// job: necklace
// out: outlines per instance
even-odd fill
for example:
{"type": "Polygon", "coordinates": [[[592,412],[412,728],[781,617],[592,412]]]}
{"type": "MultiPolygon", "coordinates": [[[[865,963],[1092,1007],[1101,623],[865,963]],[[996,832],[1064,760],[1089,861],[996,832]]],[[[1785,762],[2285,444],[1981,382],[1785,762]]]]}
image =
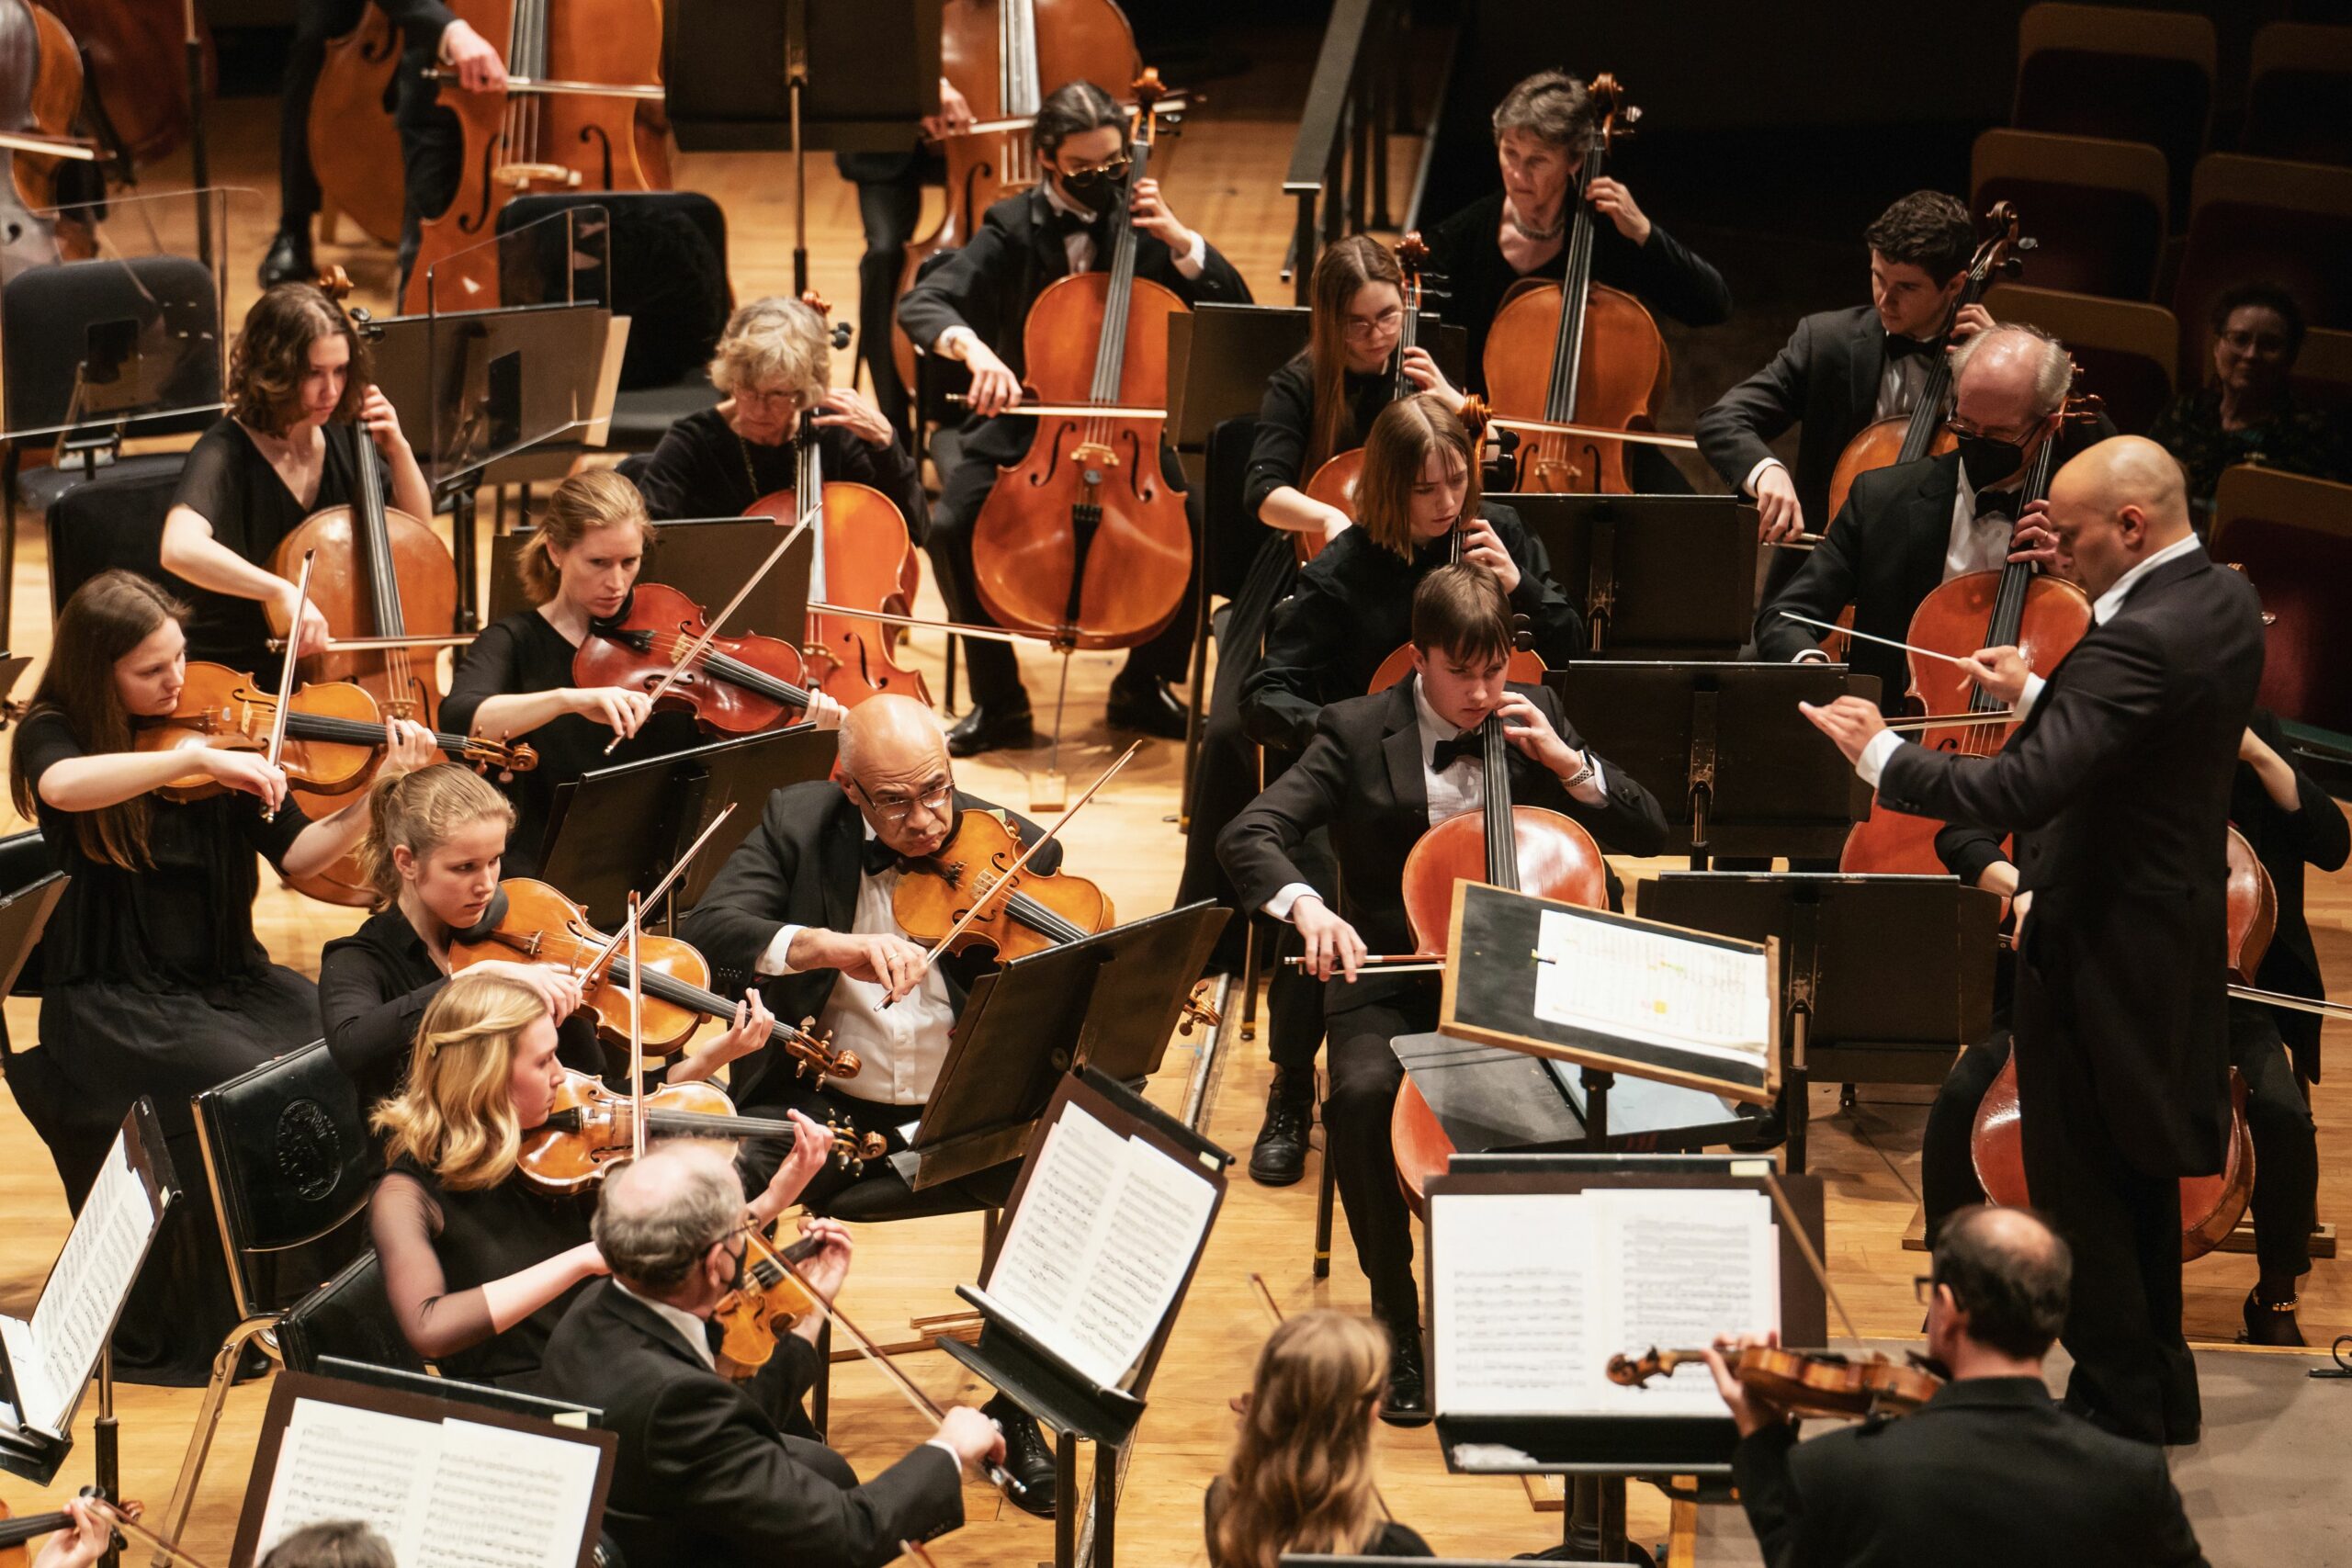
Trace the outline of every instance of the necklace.
{"type": "Polygon", "coordinates": [[[738,432],[735,436],[750,489],[750,502],[756,502],[763,493],[754,469],[750,445],[738,432]]]}
{"type": "Polygon", "coordinates": [[[1540,243],[1557,239],[1564,231],[1566,225],[1566,214],[1565,207],[1555,222],[1548,229],[1539,230],[1529,225],[1521,217],[1514,204],[1506,198],[1506,217],[1511,227],[1524,238],[1540,243]]]}

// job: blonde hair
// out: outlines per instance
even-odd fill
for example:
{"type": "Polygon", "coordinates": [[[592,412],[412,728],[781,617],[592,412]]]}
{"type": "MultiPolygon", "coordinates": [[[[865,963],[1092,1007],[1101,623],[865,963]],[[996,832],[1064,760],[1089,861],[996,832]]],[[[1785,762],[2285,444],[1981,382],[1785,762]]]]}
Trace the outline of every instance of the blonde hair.
{"type": "Polygon", "coordinates": [[[1222,1506],[1208,1534],[1211,1568],[1275,1568],[1283,1552],[1350,1554],[1370,1544],[1383,1519],[1373,1472],[1372,1421],[1385,1382],[1389,1352],[1385,1331],[1367,1319],[1324,1309],[1294,1316],[1275,1330],[1260,1355],[1239,1436],[1223,1475],[1222,1506]]]}
{"type": "Polygon", "coordinates": [[[368,829],[356,851],[363,880],[375,891],[374,908],[387,908],[399,898],[401,877],[393,852],[403,847],[420,860],[448,841],[458,831],[484,819],[497,818],[503,833],[512,830],[515,811],[505,796],[469,768],[457,762],[442,762],[400,776],[379,776],[368,795],[368,829]]]}
{"type": "Polygon", "coordinates": [[[543,604],[554,598],[560,585],[560,573],[552,553],[555,548],[571,549],[595,528],[630,525],[638,528],[642,545],[650,547],[653,528],[641,492],[616,468],[587,469],[567,477],[551,495],[547,508],[514,558],[521,582],[535,604],[543,604]]]}
{"type": "Polygon", "coordinates": [[[780,385],[810,403],[823,394],[830,372],[830,337],[825,319],[803,301],[784,297],[767,297],[739,307],[730,316],[707,369],[714,387],[730,395],[740,388],[780,385]]]}
{"type": "Polygon", "coordinates": [[[428,1006],[419,1024],[404,1088],[375,1111],[370,1124],[385,1136],[387,1161],[406,1156],[435,1173],[444,1187],[458,1190],[488,1189],[503,1181],[516,1169],[522,1134],[509,1092],[514,1050],[523,1030],[548,1014],[537,993],[514,979],[491,974],[461,973],[454,976],[428,1006]]]}
{"type": "Polygon", "coordinates": [[[1422,393],[1391,402],[1379,413],[1367,435],[1357,496],[1358,522],[1373,543],[1409,561],[1414,550],[1410,522],[1411,492],[1432,452],[1448,452],[1465,469],[1465,491],[1459,522],[1464,525],[1479,514],[1481,501],[1479,457],[1476,446],[1456,412],[1439,394],[1422,393]]]}

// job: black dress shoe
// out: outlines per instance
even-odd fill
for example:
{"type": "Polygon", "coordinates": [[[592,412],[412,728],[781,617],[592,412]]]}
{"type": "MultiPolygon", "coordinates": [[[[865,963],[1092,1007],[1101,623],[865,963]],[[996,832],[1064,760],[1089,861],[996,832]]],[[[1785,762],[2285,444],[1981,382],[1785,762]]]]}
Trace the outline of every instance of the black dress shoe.
{"type": "Polygon", "coordinates": [[[1432,1418],[1428,1400],[1425,1371],[1418,1331],[1400,1335],[1392,1330],[1392,1352],[1385,1391],[1379,1414],[1380,1420],[1393,1427],[1408,1428],[1428,1425],[1432,1418]]]}
{"type": "Polygon", "coordinates": [[[1182,739],[1187,733],[1188,709],[1157,679],[1132,681],[1123,676],[1113,682],[1105,709],[1106,720],[1113,728],[1137,731],[1161,739],[1182,739]]]}
{"type": "Polygon", "coordinates": [[[1261,1186],[1282,1187],[1296,1183],[1303,1176],[1312,1119],[1312,1078],[1308,1073],[1278,1068],[1268,1099],[1265,1114],[1252,1148],[1249,1167],[1250,1179],[1261,1186]]]}
{"type": "Polygon", "coordinates": [[[258,281],[265,289],[283,283],[311,280],[316,273],[307,233],[282,229],[275,237],[260,265],[258,281]]]}
{"type": "Polygon", "coordinates": [[[951,756],[961,758],[1006,748],[1029,745],[1034,739],[1032,712],[1025,704],[1017,709],[995,707],[986,704],[978,704],[948,731],[947,743],[951,756]]]}
{"type": "Polygon", "coordinates": [[[1055,1512],[1057,1473],[1054,1449],[1046,1438],[1036,1419],[1008,1397],[1000,1393],[982,1407],[982,1413],[995,1419],[1004,1433],[1006,1450],[1003,1469],[1024,1488],[1021,1493],[1007,1492],[1007,1497],[1024,1511],[1040,1517],[1052,1517],[1055,1512]]]}
{"type": "Polygon", "coordinates": [[[2258,1292],[2251,1289],[2242,1307],[2245,1331],[2241,1337],[2242,1342],[2255,1345],[2300,1348],[2308,1344],[2301,1333],[2297,1318],[2298,1299],[2292,1295],[2280,1303],[2263,1301],[2258,1292]]]}

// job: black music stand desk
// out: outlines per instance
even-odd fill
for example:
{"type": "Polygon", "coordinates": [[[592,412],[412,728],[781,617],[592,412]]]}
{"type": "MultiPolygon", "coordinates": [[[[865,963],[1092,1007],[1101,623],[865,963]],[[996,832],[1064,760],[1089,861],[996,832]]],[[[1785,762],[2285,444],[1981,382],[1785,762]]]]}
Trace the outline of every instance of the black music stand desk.
{"type": "Polygon", "coordinates": [[[1512,493],[1492,498],[1512,508],[1545,547],[1552,573],[1587,620],[1590,649],[1601,659],[1728,659],[1747,641],[1752,630],[1758,526],[1755,506],[1737,496],[1512,493]]]}

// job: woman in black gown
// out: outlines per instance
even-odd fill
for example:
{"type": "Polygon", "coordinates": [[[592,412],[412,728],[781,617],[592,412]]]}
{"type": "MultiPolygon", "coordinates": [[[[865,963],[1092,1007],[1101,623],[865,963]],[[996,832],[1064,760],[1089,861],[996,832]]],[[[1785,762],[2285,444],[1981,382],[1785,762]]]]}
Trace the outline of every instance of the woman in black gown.
{"type": "MultiPolygon", "coordinates": [[[[573,659],[594,622],[623,615],[643,563],[651,525],[639,491],[613,469],[576,473],[560,484],[516,563],[535,608],[510,615],[482,630],[457,667],[440,714],[444,729],[532,745],[538,763],[503,786],[517,817],[505,851],[503,871],[509,877],[538,875],[556,791],[585,772],[684,750],[702,742],[693,716],[677,712],[652,713],[646,692],[625,687],[576,687],[571,684],[573,659]],[[624,742],[610,757],[605,750],[616,733],[624,742]]],[[[837,728],[842,709],[820,693],[813,693],[809,716],[822,728],[837,728]]]]}
{"type": "MultiPolygon", "coordinates": [[[[350,849],[367,825],[364,803],[313,823],[287,796],[287,775],[256,752],[206,748],[135,751],[134,727],[176,709],[186,673],[185,607],[147,579],[118,569],[83,584],[58,616],[51,660],[14,740],[11,789],[19,812],[38,821],[54,866],[72,877],[47,927],[40,955],[41,1038],[67,1089],[71,1124],[42,1129],[76,1207],[121,1121],[138,1096],[152,1096],[182,1183],[191,1190],[151,1256],[117,1337],[117,1371],[146,1381],[198,1382],[234,1319],[189,1111],[189,1098],[316,1037],[318,998],[311,981],[270,962],[253,928],[256,852],[288,877],[324,868],[350,849]],[[223,792],[192,803],[171,802],[154,792],[187,775],[208,776],[223,792]]],[[[397,777],[434,756],[430,734],[414,724],[388,722],[382,772],[397,777]]]]}
{"type": "MultiPolygon", "coordinates": [[[[406,1341],[447,1374],[475,1382],[525,1383],[536,1371],[549,1334],[581,1285],[606,1269],[590,1237],[595,1189],[563,1195],[540,1190],[521,1174],[517,1158],[523,1136],[545,1124],[565,1071],[558,1057],[558,1031],[537,988],[504,975],[467,972],[448,980],[420,1019],[405,1084],[371,1119],[385,1138],[388,1170],[370,1200],[370,1228],[384,1270],[388,1298],[406,1341]]],[[[795,1117],[800,1135],[792,1152],[750,1209],[763,1227],[786,1207],[831,1153],[831,1135],[819,1123],[795,1117]]],[[[770,1019],[757,1013],[763,1038],[770,1019]]]]}
{"type": "MultiPolygon", "coordinates": [[[[269,289],[250,309],[230,360],[229,411],[191,448],[162,535],[162,565],[198,589],[187,627],[189,656],[275,678],[277,656],[267,651],[266,609],[283,626],[293,611],[297,585],[270,568],[278,546],[311,512],[356,502],[362,428],[374,444],[365,459],[379,464],[387,504],[424,520],[434,515],[430,491],[391,403],[371,381],[367,348],[338,304],[311,284],[287,284],[269,289]]],[[[300,652],[320,652],[331,630],[315,605],[305,606],[300,652]]]]}

